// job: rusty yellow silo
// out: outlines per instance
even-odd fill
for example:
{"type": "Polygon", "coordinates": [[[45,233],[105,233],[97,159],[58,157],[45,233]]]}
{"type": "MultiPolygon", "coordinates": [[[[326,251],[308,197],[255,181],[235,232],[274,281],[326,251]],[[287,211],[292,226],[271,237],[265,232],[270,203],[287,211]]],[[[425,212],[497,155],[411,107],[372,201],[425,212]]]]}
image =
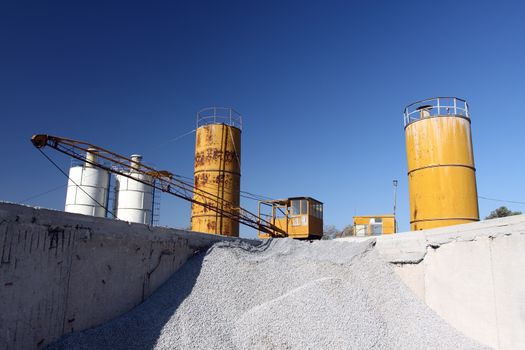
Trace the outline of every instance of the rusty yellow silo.
{"type": "MultiPolygon", "coordinates": [[[[197,202],[215,205],[227,212],[234,212],[240,206],[240,184],[241,168],[240,163],[241,153],[241,138],[242,118],[240,114],[231,108],[210,107],[197,112],[197,122],[194,171],[194,183],[196,190],[194,198],[197,202]]],[[[202,205],[193,202],[192,206],[191,227],[192,231],[239,237],[239,223],[202,205]]]]}
{"type": "Polygon", "coordinates": [[[474,161],[472,145],[469,108],[466,101],[455,97],[439,97],[413,103],[405,108],[404,115],[408,168],[410,204],[410,216],[411,230],[419,230],[479,221],[479,215],[474,161]]]}

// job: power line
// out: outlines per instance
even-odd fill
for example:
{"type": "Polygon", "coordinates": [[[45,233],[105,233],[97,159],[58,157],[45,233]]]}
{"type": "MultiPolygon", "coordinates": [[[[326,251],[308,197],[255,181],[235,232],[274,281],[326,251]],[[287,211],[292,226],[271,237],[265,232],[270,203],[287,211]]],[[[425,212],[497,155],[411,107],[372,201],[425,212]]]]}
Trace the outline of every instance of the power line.
{"type": "MultiPolygon", "coordinates": [[[[273,198],[258,194],[251,193],[246,191],[239,191],[242,193],[254,197],[250,199],[261,200],[274,200],[273,198]]],[[[247,198],[246,196],[245,198],[247,198]]]]}
{"type": "MultiPolygon", "coordinates": [[[[46,154],[39,148],[38,147],[38,151],[56,168],[69,180],[83,192],[96,203],[106,210],[106,211],[114,217],[115,217],[115,213],[114,215],[113,212],[109,210],[107,206],[103,205],[94,198],[91,196],[81,187],[74,181],[70,178],[68,174],[46,154]]],[[[181,198],[186,198],[179,194],[178,196],[181,198]]],[[[109,171],[111,170],[108,168],[102,168],[105,169],[109,171]]],[[[176,195],[174,192],[168,192],[176,195]]],[[[250,198],[253,199],[255,198],[250,198]]]]}
{"type": "MultiPolygon", "coordinates": [[[[240,191],[240,197],[256,201],[272,200],[274,199],[263,195],[253,193],[246,191],[240,191]]],[[[63,185],[44,192],[36,194],[25,199],[20,203],[23,203],[29,200],[37,198],[57,190],[66,186],[67,185],[63,185]]],[[[193,129],[183,134],[162,143],[158,146],[161,146],[171,142],[174,142],[182,138],[195,132],[197,130],[193,129]]],[[[186,176],[176,174],[172,174],[172,176],[177,178],[184,179],[190,181],[194,181],[194,178],[186,176]]],[[[45,154],[40,150],[45,157],[52,163],[69,179],[69,176],[59,167],[45,154]]],[[[240,164],[240,160],[239,158],[236,149],[235,153],[240,164]]],[[[226,190],[227,193],[231,194],[231,192],[226,190]]],[[[108,209],[108,212],[112,213],[108,209]]]]}
{"type": "MultiPolygon", "coordinates": [[[[23,204],[27,202],[63,188],[67,186],[67,183],[59,186],[55,187],[43,192],[38,193],[23,199],[17,202],[23,204]]],[[[273,198],[258,194],[246,191],[240,191],[240,196],[243,198],[252,200],[257,201],[269,200],[273,200],[273,198]]],[[[181,175],[173,174],[174,177],[185,179],[193,181],[193,178],[181,175]]],[[[230,194],[232,193],[229,191],[224,191],[230,194]]]]}
{"type": "MultiPolygon", "coordinates": [[[[241,195],[239,195],[243,198],[249,199],[257,201],[266,200],[273,200],[273,198],[244,191],[240,191],[241,195]]],[[[167,141],[159,145],[164,145],[171,142],[174,142],[197,131],[194,129],[174,138],[167,141]]],[[[240,165],[240,158],[237,151],[235,147],[235,143],[231,133],[229,133],[239,165],[240,165]]],[[[173,174],[173,176],[178,178],[185,179],[190,181],[194,181],[194,178],[186,176],[181,175],[173,174]]],[[[230,191],[224,191],[230,194],[230,191]]]]}
{"type": "Polygon", "coordinates": [[[525,202],[517,201],[513,201],[498,199],[485,197],[483,196],[478,196],[478,198],[486,200],[494,201],[499,202],[507,203],[520,204],[525,205],[525,202]]]}
{"type": "MultiPolygon", "coordinates": [[[[245,191],[240,191],[240,196],[243,198],[249,199],[257,201],[266,200],[272,200],[274,199],[263,195],[257,194],[251,192],[245,191]]],[[[175,177],[183,179],[190,181],[194,181],[194,178],[186,176],[174,174],[171,174],[175,177]]],[[[224,192],[228,194],[232,194],[232,192],[225,189],[224,192]]]]}
{"type": "MultiPolygon", "coordinates": [[[[249,199],[257,201],[266,200],[273,200],[274,198],[246,191],[240,191],[241,195],[239,195],[243,198],[249,199]]],[[[194,181],[194,178],[182,175],[175,174],[171,174],[175,177],[183,179],[190,181],[194,181]]],[[[233,192],[226,190],[223,191],[226,193],[230,194],[233,192]]]]}
{"type": "Polygon", "coordinates": [[[49,190],[36,194],[19,201],[20,204],[23,204],[31,200],[38,198],[42,196],[58,190],[63,188],[67,186],[67,184],[63,184],[63,185],[58,186],[49,190]]]}
{"type": "Polygon", "coordinates": [[[170,139],[159,144],[153,148],[151,149],[158,149],[168,144],[179,140],[195,132],[197,130],[195,129],[192,130],[187,132],[174,138],[170,139]]]}
{"type": "Polygon", "coordinates": [[[179,136],[174,138],[167,141],[165,142],[167,143],[174,142],[196,131],[196,129],[192,129],[194,130],[191,130],[179,136]]]}
{"type": "MultiPolygon", "coordinates": [[[[67,183],[49,189],[45,191],[37,193],[26,198],[18,201],[21,204],[23,204],[27,202],[40,197],[58,190],[63,188],[67,186],[67,183]]],[[[94,175],[95,174],[91,174],[89,175],[88,175],[84,178],[88,178],[94,175]]]]}
{"type": "Polygon", "coordinates": [[[81,190],[90,198],[96,203],[103,208],[110,214],[114,217],[117,217],[107,208],[108,207],[103,205],[94,198],[88,194],[85,190],[70,178],[68,174],[64,171],[47,155],[39,148],[38,147],[38,151],[50,162],[70,181],[81,190]]]}

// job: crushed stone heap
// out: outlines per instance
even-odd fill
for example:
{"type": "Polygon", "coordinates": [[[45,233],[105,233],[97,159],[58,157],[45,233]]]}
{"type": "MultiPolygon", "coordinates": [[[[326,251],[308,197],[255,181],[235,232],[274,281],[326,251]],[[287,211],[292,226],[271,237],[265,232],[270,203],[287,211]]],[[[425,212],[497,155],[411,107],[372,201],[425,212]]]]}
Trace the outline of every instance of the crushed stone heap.
{"type": "Polygon", "coordinates": [[[254,246],[239,242],[224,242],[216,244],[205,253],[198,254],[190,260],[147,300],[126,314],[99,327],[67,336],[48,348],[52,349],[378,349],[482,349],[486,348],[462,335],[440,318],[411,292],[380,257],[370,241],[360,242],[329,241],[305,242],[288,239],[273,239],[254,246]]]}

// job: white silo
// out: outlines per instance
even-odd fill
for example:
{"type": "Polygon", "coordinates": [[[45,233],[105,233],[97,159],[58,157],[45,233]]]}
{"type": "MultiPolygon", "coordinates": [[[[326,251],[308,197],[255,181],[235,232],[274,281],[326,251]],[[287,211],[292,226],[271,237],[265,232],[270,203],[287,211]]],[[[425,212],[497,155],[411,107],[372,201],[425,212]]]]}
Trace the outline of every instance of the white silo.
{"type": "Polygon", "coordinates": [[[70,168],[65,207],[65,211],[75,213],[100,217],[105,217],[107,212],[108,196],[110,177],[108,171],[96,167],[91,164],[96,162],[97,158],[96,150],[88,149],[86,156],[87,161],[83,164],[74,165],[70,168]]]}
{"type": "Polygon", "coordinates": [[[136,172],[139,169],[142,158],[140,155],[131,155],[131,169],[128,173],[132,178],[123,175],[116,175],[116,189],[114,214],[116,218],[122,220],[130,222],[140,223],[152,225],[153,197],[153,188],[151,185],[153,180],[150,176],[136,172]],[[133,178],[141,181],[132,180],[133,178]]]}

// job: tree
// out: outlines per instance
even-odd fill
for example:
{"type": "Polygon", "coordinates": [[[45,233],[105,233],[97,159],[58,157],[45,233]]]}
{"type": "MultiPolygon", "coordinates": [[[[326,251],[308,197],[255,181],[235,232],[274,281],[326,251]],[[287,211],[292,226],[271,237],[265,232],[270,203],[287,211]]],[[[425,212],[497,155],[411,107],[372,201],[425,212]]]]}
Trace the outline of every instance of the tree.
{"type": "Polygon", "coordinates": [[[323,230],[323,235],[322,239],[325,240],[329,240],[333,239],[337,236],[339,232],[338,231],[334,225],[324,225],[323,230]]]}
{"type": "Polygon", "coordinates": [[[506,207],[505,206],[501,206],[490,213],[485,219],[491,219],[505,217],[514,215],[518,215],[522,214],[521,212],[517,211],[516,212],[512,211],[506,207]]]}
{"type": "Polygon", "coordinates": [[[354,234],[354,226],[352,225],[348,225],[346,226],[345,226],[341,233],[341,237],[346,237],[353,236],[354,234]]]}

